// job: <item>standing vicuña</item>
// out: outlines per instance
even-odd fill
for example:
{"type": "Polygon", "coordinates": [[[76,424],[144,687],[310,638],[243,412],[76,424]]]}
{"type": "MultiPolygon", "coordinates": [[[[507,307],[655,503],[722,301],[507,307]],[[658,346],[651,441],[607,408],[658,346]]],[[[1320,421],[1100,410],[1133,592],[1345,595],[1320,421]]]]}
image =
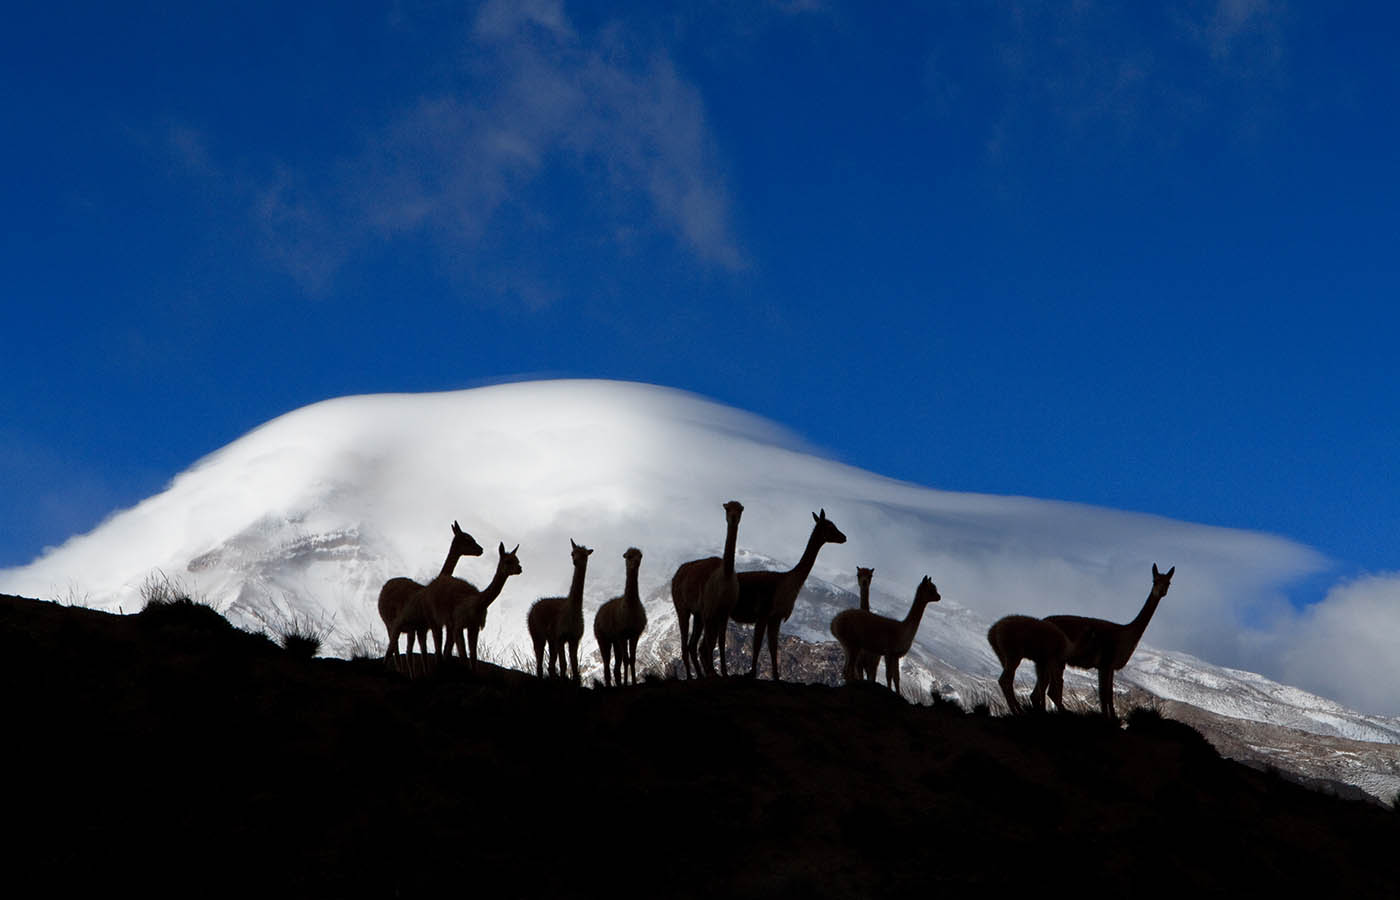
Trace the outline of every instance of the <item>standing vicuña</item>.
{"type": "MultiPolygon", "coordinates": [[[[412,617],[413,621],[405,621],[402,614],[410,598],[426,586],[406,577],[397,577],[384,582],[378,597],[378,610],[388,633],[388,644],[384,661],[389,664],[399,661],[398,637],[407,631],[410,670],[414,636],[418,636],[421,653],[426,654],[426,634],[431,625],[425,618],[426,614],[412,617]]],[[[455,519],[452,525],[453,539],[438,577],[451,576],[461,556],[480,556],[484,551],[471,536],[460,529],[455,519]]]]}
{"type": "Polygon", "coordinates": [[[1124,667],[1131,657],[1160,601],[1167,594],[1174,571],[1174,566],[1165,574],[1159,573],[1155,562],[1152,567],[1153,586],[1138,616],[1129,623],[1119,624],[1096,618],[1073,615],[1053,615],[1044,619],[1060,629],[1071,642],[1067,663],[1078,668],[1097,669],[1099,673],[1099,697],[1102,714],[1116,720],[1113,693],[1114,672],[1124,667]]]}
{"type": "Polygon", "coordinates": [[[490,604],[495,601],[501,592],[508,577],[523,573],[517,554],[520,545],[507,553],[502,542],[498,546],[498,565],[492,580],[485,589],[479,591],[466,584],[468,589],[451,608],[447,623],[447,655],[451,655],[454,646],[463,658],[470,656],[470,667],[474,672],[477,659],[478,634],[485,624],[490,604]]]}
{"type": "Polygon", "coordinates": [[[547,644],[549,651],[549,670],[551,677],[555,676],[557,660],[560,675],[567,677],[570,661],[573,669],[573,680],[578,684],[577,648],[584,632],[584,619],[582,609],[583,587],[588,557],[593,551],[575,543],[571,540],[571,554],[573,565],[573,576],[568,595],[564,597],[541,598],[532,605],[527,616],[527,625],[534,647],[537,663],[537,677],[543,676],[543,654],[547,644]],[[569,652],[569,661],[564,660],[565,646],[569,652]]]}
{"type": "Polygon", "coordinates": [[[621,686],[629,676],[632,684],[636,684],[636,645],[647,624],[647,616],[640,599],[638,580],[643,553],[635,547],[627,550],[623,555],[625,563],[625,582],[623,594],[604,603],[595,615],[593,628],[602,659],[605,687],[614,681],[621,686]],[[610,657],[615,652],[616,668],[615,679],[610,672],[610,657]]]}
{"type": "Polygon", "coordinates": [[[1007,615],[993,624],[987,634],[988,640],[1003,668],[998,681],[1013,715],[1021,710],[1014,691],[1015,673],[1021,660],[1030,659],[1036,665],[1036,681],[1031,696],[1032,708],[1044,712],[1047,689],[1051,699],[1062,712],[1063,674],[1069,652],[1069,640],[1060,628],[1045,620],[1023,615],[1007,615]]]}
{"type": "Polygon", "coordinates": [[[739,599],[731,614],[733,621],[754,625],[752,661],[749,677],[756,677],[759,651],[767,630],[773,680],[779,680],[778,653],[777,645],[780,625],[791,615],[796,599],[815,562],[818,552],[825,543],[845,543],[846,537],[822,511],[812,514],[815,524],[803,553],[797,564],[787,572],[765,571],[738,573],[739,599]]]}
{"type": "Polygon", "coordinates": [[[831,632],[841,644],[846,655],[845,671],[847,680],[854,680],[857,675],[856,664],[861,654],[870,653],[885,660],[887,686],[898,693],[900,680],[899,661],[910,649],[924,611],[928,603],[940,601],[940,595],[929,577],[925,576],[919,585],[909,613],[903,621],[881,616],[867,610],[845,609],[834,617],[830,626],[831,632]]]}
{"type": "MultiPolygon", "coordinates": [[[[702,665],[699,655],[699,648],[704,635],[705,624],[702,608],[703,596],[713,574],[724,570],[724,557],[714,556],[686,562],[677,568],[671,582],[672,601],[677,613],[682,659],[687,678],[697,677],[703,672],[713,673],[712,653],[709,665],[702,665]]],[[[744,507],[736,501],[730,501],[724,505],[727,527],[725,553],[732,561],[734,548],[737,544],[737,526],[744,507]]],[[[724,598],[716,594],[711,605],[723,605],[724,598]]],[[[722,650],[721,669],[727,673],[722,650]]],[[[722,643],[724,639],[722,631],[719,638],[722,643]]]]}
{"type": "MultiPolygon", "coordinates": [[[[855,663],[854,676],[870,681],[875,681],[879,662],[879,656],[871,653],[862,653],[855,663]]],[[[857,581],[859,589],[860,610],[870,611],[869,593],[874,572],[873,568],[857,567],[857,581]]]]}
{"type": "Polygon", "coordinates": [[[724,504],[727,526],[724,554],[719,568],[711,570],[701,591],[699,610],[703,630],[698,649],[698,659],[706,674],[711,676],[715,674],[713,656],[717,640],[720,657],[720,674],[727,677],[726,636],[729,618],[738,600],[739,584],[735,568],[735,558],[737,543],[737,531],[744,506],[737,501],[730,501],[724,504]]]}

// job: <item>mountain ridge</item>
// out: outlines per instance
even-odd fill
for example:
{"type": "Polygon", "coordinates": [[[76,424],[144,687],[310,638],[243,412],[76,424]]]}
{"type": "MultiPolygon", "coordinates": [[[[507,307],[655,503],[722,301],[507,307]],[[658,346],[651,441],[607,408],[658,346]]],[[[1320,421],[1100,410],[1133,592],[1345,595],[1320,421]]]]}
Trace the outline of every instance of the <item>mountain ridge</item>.
{"type": "Polygon", "coordinates": [[[24,826],[6,847],[18,864],[9,883],[64,891],[130,885],[160,892],[214,880],[229,889],[344,895],[413,893],[462,886],[464,863],[500,874],[498,893],[590,897],[621,882],[673,896],[889,896],[926,888],[1035,890],[1068,859],[1091,864],[1097,888],[1116,893],[1154,886],[1208,893],[1322,886],[1349,897],[1390,897],[1395,889],[1389,858],[1397,814],[1373,804],[1337,798],[1222,758],[1191,728],[1148,709],[1127,710],[1122,729],[1090,714],[1008,717],[970,714],[950,703],[909,704],[877,686],[647,678],[635,686],[590,691],[482,663],[475,672],[455,663],[415,680],[387,671],[378,660],[309,659],[236,627],[202,605],[174,603],[125,616],[0,595],[0,627],[9,639],[0,670],[25,733],[10,749],[21,772],[6,800],[24,826]],[[623,875],[598,867],[621,851],[628,861],[623,875]]]}

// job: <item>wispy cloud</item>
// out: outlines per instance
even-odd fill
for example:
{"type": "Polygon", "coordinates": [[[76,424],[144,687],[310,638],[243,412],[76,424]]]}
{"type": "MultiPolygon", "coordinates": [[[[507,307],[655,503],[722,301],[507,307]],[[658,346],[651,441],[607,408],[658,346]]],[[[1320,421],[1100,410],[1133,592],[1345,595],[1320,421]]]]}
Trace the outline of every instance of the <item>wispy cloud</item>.
{"type": "Polygon", "coordinates": [[[1070,4],[1015,3],[996,6],[987,17],[947,23],[930,49],[926,85],[933,109],[968,120],[966,107],[950,108],[949,97],[980,104],[988,153],[995,159],[1034,140],[1038,151],[1048,138],[1072,146],[1083,141],[1172,145],[1191,132],[1228,123],[1237,130],[1248,130],[1284,73],[1289,17],[1285,5],[1267,0],[1214,0],[1165,9],[1082,1],[1070,4]]]}
{"type": "MultiPolygon", "coordinates": [[[[663,47],[634,47],[621,25],[583,33],[573,27],[559,1],[485,3],[466,32],[470,61],[449,90],[406,100],[401,117],[369,128],[358,152],[316,169],[284,163],[250,182],[247,190],[251,211],[273,256],[309,290],[319,291],[357,248],[418,235],[436,240],[449,260],[472,248],[504,218],[525,231],[546,235],[571,213],[554,208],[535,183],[547,178],[568,181],[575,201],[590,207],[587,218],[609,217],[618,236],[644,229],[666,236],[707,266],[738,270],[746,263],[730,221],[730,199],[699,91],[685,79],[663,47]]],[[[172,150],[195,174],[208,175],[216,167],[190,129],[172,131],[172,150]]],[[[548,291],[515,292],[540,297],[548,291]]]]}
{"type": "Polygon", "coordinates": [[[1276,61],[1281,51],[1281,20],[1285,12],[1283,4],[1266,0],[1217,0],[1213,9],[1186,23],[1188,30],[1209,47],[1212,55],[1216,60],[1225,60],[1244,51],[1262,52],[1265,57],[1276,61]]]}

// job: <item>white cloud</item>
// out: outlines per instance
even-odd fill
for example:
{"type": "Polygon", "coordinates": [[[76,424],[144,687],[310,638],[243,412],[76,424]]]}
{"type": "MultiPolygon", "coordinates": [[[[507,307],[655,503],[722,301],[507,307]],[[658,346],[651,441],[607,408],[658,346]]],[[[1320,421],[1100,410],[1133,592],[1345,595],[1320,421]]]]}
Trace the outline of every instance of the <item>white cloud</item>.
{"type": "Polygon", "coordinates": [[[1359,709],[1389,715],[1400,715],[1400,573],[1387,573],[1359,578],[1333,587],[1324,600],[1299,612],[1286,611],[1261,638],[1259,658],[1266,661],[1272,656],[1282,681],[1302,685],[1359,709]]]}

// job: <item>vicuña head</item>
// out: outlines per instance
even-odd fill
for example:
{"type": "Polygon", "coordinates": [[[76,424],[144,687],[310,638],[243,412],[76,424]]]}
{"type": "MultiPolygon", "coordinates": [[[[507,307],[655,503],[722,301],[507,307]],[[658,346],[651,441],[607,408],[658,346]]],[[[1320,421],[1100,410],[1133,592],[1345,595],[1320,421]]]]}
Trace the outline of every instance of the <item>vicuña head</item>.
{"type": "MultiPolygon", "coordinates": [[[[448,556],[479,556],[483,554],[484,550],[471,535],[461,530],[458,523],[455,519],[452,524],[453,538],[448,556]]],[[[451,574],[450,570],[441,574],[451,574]]]]}
{"type": "Polygon", "coordinates": [[[846,542],[847,538],[831,520],[826,517],[823,507],[819,513],[812,513],[815,525],[812,539],[821,543],[827,543],[842,544],[846,542]]]}

